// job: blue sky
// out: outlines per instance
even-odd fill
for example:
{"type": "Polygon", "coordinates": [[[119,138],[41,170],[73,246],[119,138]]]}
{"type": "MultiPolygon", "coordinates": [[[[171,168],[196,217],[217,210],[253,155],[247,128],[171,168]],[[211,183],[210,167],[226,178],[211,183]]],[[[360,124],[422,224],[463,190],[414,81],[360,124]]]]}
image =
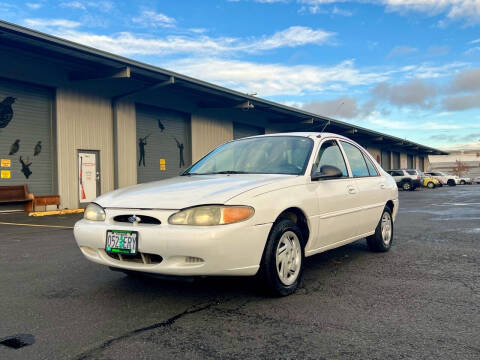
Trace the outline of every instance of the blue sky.
{"type": "Polygon", "coordinates": [[[80,1],[19,0],[9,2],[0,0],[0,15],[2,19],[182,73],[248,93],[256,93],[262,97],[433,146],[442,147],[480,141],[480,0],[248,0],[80,1]]]}

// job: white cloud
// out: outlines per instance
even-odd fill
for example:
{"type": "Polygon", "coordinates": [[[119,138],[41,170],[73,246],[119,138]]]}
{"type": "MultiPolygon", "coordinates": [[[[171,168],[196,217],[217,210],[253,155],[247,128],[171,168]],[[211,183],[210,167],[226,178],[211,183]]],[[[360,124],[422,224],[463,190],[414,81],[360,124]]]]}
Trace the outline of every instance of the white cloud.
{"type": "Polygon", "coordinates": [[[480,43],[480,38],[478,39],[476,39],[470,42],[470,44],[475,44],[480,43]]]}
{"type": "Polygon", "coordinates": [[[79,22],[65,19],[51,19],[33,18],[25,19],[25,25],[36,28],[41,29],[55,28],[72,29],[77,27],[81,25],[79,22]]]}
{"type": "Polygon", "coordinates": [[[208,56],[226,54],[230,56],[240,53],[257,53],[263,51],[286,47],[296,47],[309,44],[321,45],[330,41],[334,34],[321,30],[316,30],[306,27],[294,26],[278,32],[270,36],[264,36],[257,38],[249,38],[245,39],[224,37],[212,37],[202,34],[195,33],[186,35],[174,35],[162,37],[156,37],[140,36],[127,32],[118,33],[113,35],[100,35],[66,29],[77,27],[79,23],[63,20],[56,23],[46,19],[30,19],[26,21],[27,25],[49,30],[58,36],[90,46],[121,55],[159,55],[163,56],[175,54],[183,54],[190,53],[198,56],[203,54],[208,56]]]}
{"type": "Polygon", "coordinates": [[[75,0],[73,1],[65,1],[60,3],[60,6],[65,8],[69,8],[83,10],[87,10],[88,8],[97,9],[103,12],[108,12],[113,9],[114,5],[113,2],[109,1],[79,1],[75,0]]]}
{"type": "Polygon", "coordinates": [[[25,5],[31,9],[36,10],[42,7],[43,5],[39,3],[26,3],[27,4],[25,5]]]}
{"type": "Polygon", "coordinates": [[[472,22],[476,22],[480,21],[480,0],[297,0],[298,3],[304,4],[310,12],[315,13],[323,12],[321,8],[328,4],[349,3],[368,3],[386,6],[387,11],[404,13],[411,12],[418,12],[430,15],[446,14],[447,18],[455,20],[465,18],[472,22]]]}
{"type": "Polygon", "coordinates": [[[324,67],[320,66],[304,65],[287,66],[279,64],[262,64],[245,61],[231,60],[212,58],[191,58],[193,59],[176,60],[162,65],[175,71],[232,88],[242,92],[258,92],[259,96],[292,95],[303,95],[309,93],[319,93],[329,90],[336,90],[350,86],[368,85],[387,78],[383,73],[364,72],[356,69],[353,61],[344,61],[337,65],[324,67]]]}
{"type": "Polygon", "coordinates": [[[60,5],[62,7],[72,8],[77,9],[86,10],[86,8],[85,4],[79,1],[71,1],[67,2],[61,2],[60,5]]]}
{"type": "Polygon", "coordinates": [[[164,14],[149,10],[145,10],[138,16],[133,18],[132,21],[137,24],[143,27],[174,27],[176,21],[175,19],[164,14]]]}

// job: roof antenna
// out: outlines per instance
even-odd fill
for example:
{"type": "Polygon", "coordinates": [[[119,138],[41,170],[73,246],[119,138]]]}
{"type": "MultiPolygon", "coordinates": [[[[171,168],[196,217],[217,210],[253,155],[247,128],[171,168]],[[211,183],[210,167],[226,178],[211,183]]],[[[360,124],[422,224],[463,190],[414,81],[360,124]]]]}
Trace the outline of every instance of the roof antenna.
{"type": "MultiPolygon", "coordinates": [[[[344,105],[344,101],[342,101],[339,105],[335,111],[334,115],[335,114],[337,114],[340,108],[344,105]]],[[[324,131],[329,124],[330,124],[330,120],[328,120],[325,124],[321,131],[321,132],[325,132],[324,131]]]]}
{"type": "Polygon", "coordinates": [[[324,132],[324,131],[329,124],[330,124],[330,120],[328,120],[325,124],[320,132],[324,132]]]}

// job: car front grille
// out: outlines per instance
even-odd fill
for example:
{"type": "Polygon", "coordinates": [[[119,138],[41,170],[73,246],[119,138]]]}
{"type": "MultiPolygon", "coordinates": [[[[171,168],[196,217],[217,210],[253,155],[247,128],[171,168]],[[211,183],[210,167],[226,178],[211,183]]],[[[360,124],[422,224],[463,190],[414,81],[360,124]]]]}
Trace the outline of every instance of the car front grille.
{"type": "Polygon", "coordinates": [[[141,219],[137,222],[140,224],[145,224],[160,225],[161,221],[158,219],[154,217],[143,215],[126,214],[124,215],[117,215],[112,219],[116,222],[127,223],[131,223],[132,222],[128,219],[134,216],[135,216],[141,219]]]}
{"type": "Polygon", "coordinates": [[[139,252],[135,255],[126,255],[111,253],[106,252],[107,256],[117,261],[143,264],[147,265],[152,264],[158,264],[162,262],[163,258],[159,255],[139,252]]]}

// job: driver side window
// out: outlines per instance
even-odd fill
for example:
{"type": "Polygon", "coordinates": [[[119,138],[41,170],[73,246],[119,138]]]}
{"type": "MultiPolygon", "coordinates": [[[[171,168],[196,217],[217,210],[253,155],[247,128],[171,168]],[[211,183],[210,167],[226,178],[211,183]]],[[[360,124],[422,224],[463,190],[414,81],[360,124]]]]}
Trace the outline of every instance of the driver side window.
{"type": "Polygon", "coordinates": [[[317,157],[315,164],[314,171],[320,171],[322,167],[326,165],[335,167],[339,169],[342,173],[342,177],[348,177],[348,173],[345,161],[343,157],[342,153],[338,144],[335,140],[327,140],[322,144],[317,157]]]}

